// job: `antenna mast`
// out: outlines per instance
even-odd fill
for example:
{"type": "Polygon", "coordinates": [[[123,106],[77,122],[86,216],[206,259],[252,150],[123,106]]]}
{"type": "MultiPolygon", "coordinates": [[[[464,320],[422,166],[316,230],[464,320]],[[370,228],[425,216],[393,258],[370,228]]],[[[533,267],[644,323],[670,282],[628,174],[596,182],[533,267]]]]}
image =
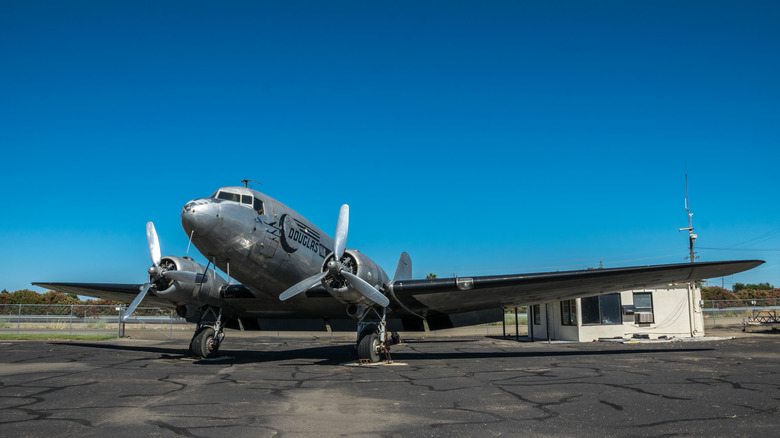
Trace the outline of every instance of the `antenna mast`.
{"type": "Polygon", "coordinates": [[[695,258],[694,243],[698,236],[693,233],[692,219],[693,213],[690,212],[689,199],[688,183],[687,174],[685,176],[686,193],[685,204],[685,208],[687,213],[688,221],[688,228],[680,228],[679,231],[687,230],[689,234],[689,246],[690,256],[685,258],[690,258],[691,263],[695,263],[695,258]]]}

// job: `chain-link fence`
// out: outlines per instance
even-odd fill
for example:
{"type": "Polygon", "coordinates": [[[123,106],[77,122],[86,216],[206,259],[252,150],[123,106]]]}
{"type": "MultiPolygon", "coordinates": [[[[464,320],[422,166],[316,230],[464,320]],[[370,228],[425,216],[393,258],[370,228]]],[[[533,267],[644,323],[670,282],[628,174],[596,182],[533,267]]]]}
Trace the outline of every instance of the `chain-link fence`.
{"type": "Polygon", "coordinates": [[[110,333],[121,334],[125,325],[134,330],[139,329],[150,329],[160,331],[171,331],[175,329],[191,329],[184,319],[177,317],[172,310],[151,307],[137,308],[133,316],[123,323],[119,319],[127,306],[72,305],[11,304],[1,304],[0,309],[0,333],[34,334],[39,333],[83,334],[110,333]]]}
{"type": "MultiPolygon", "coordinates": [[[[123,323],[119,320],[126,306],[13,304],[0,304],[0,333],[34,334],[39,333],[83,334],[122,334],[125,328],[132,330],[154,330],[164,334],[176,330],[192,330],[192,326],[169,309],[146,307],[137,309],[133,316],[123,323]]],[[[755,300],[734,300],[702,301],[702,306],[705,328],[737,328],[757,326],[780,326],[778,319],[780,312],[780,299],[757,299],[755,300]]],[[[512,330],[515,323],[513,313],[506,323],[512,330]]],[[[525,325],[525,320],[520,317],[519,325],[525,325]]]]}
{"type": "Polygon", "coordinates": [[[756,299],[754,300],[710,300],[702,301],[702,305],[705,327],[738,327],[765,326],[780,325],[778,318],[780,307],[780,299],[756,299]]]}

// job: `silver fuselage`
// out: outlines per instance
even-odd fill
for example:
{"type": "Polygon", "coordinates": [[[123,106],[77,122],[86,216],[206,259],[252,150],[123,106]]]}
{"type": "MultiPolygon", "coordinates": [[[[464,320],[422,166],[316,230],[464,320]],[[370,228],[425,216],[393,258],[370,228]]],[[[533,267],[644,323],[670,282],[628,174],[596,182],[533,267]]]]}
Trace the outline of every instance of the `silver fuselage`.
{"type": "MultiPolygon", "coordinates": [[[[323,316],[344,316],[344,305],[330,297],[297,297],[283,304],[279,300],[279,295],[292,285],[321,271],[325,257],[331,253],[333,248],[333,239],[298,213],[280,202],[262,193],[246,187],[223,187],[210,197],[198,199],[189,202],[182,208],[181,221],[185,232],[199,252],[231,278],[236,280],[250,290],[254,296],[243,300],[230,300],[230,305],[245,314],[251,314],[253,309],[266,311],[278,309],[280,317],[302,311],[323,316]]],[[[387,282],[387,275],[382,271],[379,276],[383,282],[387,282]]]]}

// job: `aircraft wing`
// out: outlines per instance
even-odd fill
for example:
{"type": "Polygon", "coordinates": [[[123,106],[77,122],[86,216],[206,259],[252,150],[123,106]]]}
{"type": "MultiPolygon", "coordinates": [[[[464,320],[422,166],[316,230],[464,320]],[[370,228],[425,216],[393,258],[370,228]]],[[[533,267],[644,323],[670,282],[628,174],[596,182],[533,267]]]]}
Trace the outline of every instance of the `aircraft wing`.
{"type": "MultiPolygon", "coordinates": [[[[143,284],[122,284],[100,283],[52,283],[34,282],[33,285],[59,292],[79,295],[100,298],[130,304],[143,287],[143,284]]],[[[141,302],[139,306],[153,307],[172,308],[176,306],[172,302],[153,295],[151,290],[141,302]]]]}
{"type": "Polygon", "coordinates": [[[448,314],[468,312],[500,307],[511,307],[577,298],[634,289],[661,287],[675,283],[682,283],[729,275],[751,269],[765,262],[756,260],[687,263],[663,265],[524,274],[413,280],[399,280],[392,283],[391,292],[397,302],[402,303],[406,309],[423,316],[433,312],[448,314]]]}

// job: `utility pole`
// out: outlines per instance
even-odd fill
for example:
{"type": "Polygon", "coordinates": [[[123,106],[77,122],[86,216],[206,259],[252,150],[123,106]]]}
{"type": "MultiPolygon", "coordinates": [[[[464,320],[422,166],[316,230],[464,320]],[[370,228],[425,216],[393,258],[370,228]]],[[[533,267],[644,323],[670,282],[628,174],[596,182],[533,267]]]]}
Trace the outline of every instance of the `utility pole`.
{"type": "MultiPolygon", "coordinates": [[[[694,337],[698,335],[701,327],[703,329],[702,311],[700,307],[701,299],[699,285],[695,282],[688,283],[688,291],[687,295],[689,314],[690,335],[694,337]]],[[[687,173],[685,176],[686,191],[685,206],[688,218],[688,228],[679,228],[679,231],[687,230],[689,235],[689,257],[691,263],[695,263],[696,256],[695,255],[694,244],[698,236],[693,233],[694,228],[692,224],[692,219],[693,213],[690,212],[688,184],[687,173]]]]}
{"type": "Polygon", "coordinates": [[[693,233],[692,219],[693,213],[690,212],[688,186],[687,173],[685,177],[686,190],[685,207],[687,213],[688,221],[688,228],[680,228],[679,231],[687,230],[689,234],[689,248],[690,254],[689,256],[691,264],[695,262],[695,258],[694,243],[698,236],[693,233]]]}

